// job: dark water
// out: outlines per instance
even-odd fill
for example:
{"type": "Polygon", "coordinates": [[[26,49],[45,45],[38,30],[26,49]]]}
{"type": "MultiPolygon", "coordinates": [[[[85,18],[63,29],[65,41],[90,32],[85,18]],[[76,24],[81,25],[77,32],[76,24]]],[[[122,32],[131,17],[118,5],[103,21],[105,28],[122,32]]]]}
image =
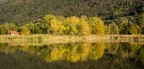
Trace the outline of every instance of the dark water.
{"type": "Polygon", "coordinates": [[[78,43],[56,44],[41,46],[9,46],[9,45],[5,43],[1,43],[0,46],[0,69],[144,69],[144,45],[140,44],[121,43],[104,43],[106,44],[100,43],[78,43]]]}

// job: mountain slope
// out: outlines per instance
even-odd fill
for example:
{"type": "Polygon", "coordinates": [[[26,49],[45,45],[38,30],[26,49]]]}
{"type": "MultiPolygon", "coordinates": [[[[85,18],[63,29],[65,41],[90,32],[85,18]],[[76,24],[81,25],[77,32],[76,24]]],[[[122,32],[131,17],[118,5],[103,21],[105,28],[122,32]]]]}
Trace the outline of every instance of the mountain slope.
{"type": "Polygon", "coordinates": [[[37,20],[47,14],[61,15],[66,17],[69,16],[79,16],[83,15],[90,16],[97,16],[105,20],[112,20],[119,17],[131,16],[135,16],[134,17],[144,12],[144,1],[142,0],[10,0],[4,3],[0,4],[0,23],[7,22],[13,22],[19,24],[25,23],[31,21],[33,22],[37,20]]]}

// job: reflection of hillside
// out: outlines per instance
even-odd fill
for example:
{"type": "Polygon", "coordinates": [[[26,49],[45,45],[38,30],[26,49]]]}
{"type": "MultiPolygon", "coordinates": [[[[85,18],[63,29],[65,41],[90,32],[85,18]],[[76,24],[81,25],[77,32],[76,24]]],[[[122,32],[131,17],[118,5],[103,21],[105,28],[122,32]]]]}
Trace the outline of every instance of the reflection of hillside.
{"type": "Polygon", "coordinates": [[[105,56],[98,60],[93,60],[83,61],[75,63],[70,62],[66,61],[60,61],[50,62],[46,62],[41,59],[37,56],[32,55],[28,53],[24,52],[17,51],[17,53],[8,53],[6,54],[2,52],[0,52],[0,68],[5,69],[143,69],[143,68],[137,65],[136,62],[132,61],[128,59],[122,59],[115,56],[116,57],[111,58],[111,56],[109,55],[105,56]]]}
{"type": "MultiPolygon", "coordinates": [[[[143,45],[134,44],[124,43],[109,44],[97,43],[98,44],[90,43],[79,43],[73,44],[70,43],[66,44],[54,44],[47,46],[7,46],[7,44],[0,44],[0,51],[3,52],[4,52],[3,55],[0,52],[0,55],[4,56],[5,56],[9,55],[9,53],[15,56],[15,59],[11,59],[12,61],[16,59],[20,60],[24,60],[19,58],[25,58],[26,59],[23,61],[27,61],[30,60],[26,57],[24,56],[28,54],[31,55],[37,55],[34,57],[38,57],[38,56],[42,58],[41,60],[42,60],[46,61],[49,65],[53,65],[51,66],[57,65],[61,67],[60,65],[68,65],[69,68],[70,64],[73,64],[73,66],[81,67],[81,65],[84,65],[88,64],[93,66],[93,64],[95,64],[94,68],[98,68],[102,65],[103,66],[110,65],[109,66],[109,67],[113,67],[117,68],[117,67],[118,64],[119,66],[118,67],[120,67],[123,69],[125,67],[129,67],[130,69],[134,69],[131,67],[139,67],[135,65],[144,66],[144,65],[141,64],[144,64],[144,56],[143,51],[144,53],[144,49],[143,45]],[[80,64],[80,65],[76,65],[76,64],[80,64]],[[5,55],[4,54],[4,53],[7,54],[5,55]],[[24,52],[26,53],[21,53],[24,52]],[[18,55],[16,54],[19,53],[18,55]],[[109,54],[111,55],[106,55],[109,54]],[[115,57],[116,56],[118,57],[115,57]]],[[[6,58],[5,60],[9,59],[10,58],[6,58]]],[[[88,68],[86,67],[86,69],[90,69],[88,68]]],[[[105,67],[102,68],[105,69],[105,67]]],[[[32,60],[34,59],[29,59],[32,60]]],[[[38,60],[40,59],[35,59],[38,60]]],[[[33,56],[32,58],[34,58],[33,56]]],[[[93,69],[92,67],[91,69],[93,69]]]]}
{"type": "Polygon", "coordinates": [[[40,57],[32,55],[28,53],[20,51],[15,52],[17,53],[8,53],[6,54],[2,52],[0,52],[0,69],[45,69],[47,67],[47,63],[40,58],[40,57]]]}
{"type": "Polygon", "coordinates": [[[7,52],[9,51],[13,52],[17,52],[17,50],[22,50],[30,53],[35,54],[42,56],[45,60],[49,62],[60,61],[64,60],[65,61],[76,62],[81,61],[85,61],[89,59],[96,60],[100,58],[104,55],[105,44],[98,44],[84,43],[80,43],[78,44],[63,44],[57,45],[59,44],[54,44],[50,46],[36,47],[27,46],[19,47],[20,46],[16,47],[6,47],[5,45],[5,50],[3,51],[7,52]]]}

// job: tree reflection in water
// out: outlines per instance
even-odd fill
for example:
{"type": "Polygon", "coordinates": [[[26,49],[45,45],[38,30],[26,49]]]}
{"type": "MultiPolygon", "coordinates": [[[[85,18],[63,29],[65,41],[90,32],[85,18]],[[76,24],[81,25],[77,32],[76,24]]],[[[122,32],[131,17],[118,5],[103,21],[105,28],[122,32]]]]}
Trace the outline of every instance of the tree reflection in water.
{"type": "Polygon", "coordinates": [[[19,68],[26,69],[22,67],[26,67],[27,69],[31,68],[32,69],[34,68],[35,69],[41,68],[42,69],[48,68],[53,69],[76,69],[93,69],[97,68],[104,69],[110,68],[111,69],[143,69],[144,65],[144,45],[135,44],[125,43],[104,43],[106,44],[100,43],[77,43],[73,44],[69,43],[65,44],[57,44],[42,46],[13,46],[11,47],[6,44],[2,43],[4,44],[0,44],[0,58],[1,56],[0,63],[0,67],[4,68],[5,69],[10,69],[6,66],[14,66],[10,68],[12,69],[19,68]]]}

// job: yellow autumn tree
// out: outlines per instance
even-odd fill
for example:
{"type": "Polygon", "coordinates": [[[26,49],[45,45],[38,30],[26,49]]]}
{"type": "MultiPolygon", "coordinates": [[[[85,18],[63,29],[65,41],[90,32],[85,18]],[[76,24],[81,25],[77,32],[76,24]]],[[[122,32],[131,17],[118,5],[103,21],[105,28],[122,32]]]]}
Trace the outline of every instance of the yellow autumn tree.
{"type": "Polygon", "coordinates": [[[90,26],[92,30],[92,34],[104,34],[105,32],[104,22],[99,18],[95,17],[91,17],[90,19],[89,17],[90,26]]]}
{"type": "Polygon", "coordinates": [[[65,33],[71,35],[77,35],[78,33],[78,31],[77,26],[79,22],[79,18],[75,16],[71,16],[73,17],[66,18],[65,23],[65,25],[64,25],[66,28],[65,33]]]}
{"type": "Polygon", "coordinates": [[[60,25],[63,23],[61,22],[56,19],[52,19],[50,22],[50,30],[51,34],[58,34],[58,29],[59,31],[60,25]]]}
{"type": "Polygon", "coordinates": [[[29,35],[30,33],[30,29],[29,31],[28,27],[22,26],[19,31],[20,31],[20,34],[25,35],[29,35]]]}
{"type": "Polygon", "coordinates": [[[80,20],[79,25],[78,23],[77,30],[79,31],[79,35],[90,35],[91,33],[90,26],[89,25],[86,17],[81,17],[80,20]]]}

